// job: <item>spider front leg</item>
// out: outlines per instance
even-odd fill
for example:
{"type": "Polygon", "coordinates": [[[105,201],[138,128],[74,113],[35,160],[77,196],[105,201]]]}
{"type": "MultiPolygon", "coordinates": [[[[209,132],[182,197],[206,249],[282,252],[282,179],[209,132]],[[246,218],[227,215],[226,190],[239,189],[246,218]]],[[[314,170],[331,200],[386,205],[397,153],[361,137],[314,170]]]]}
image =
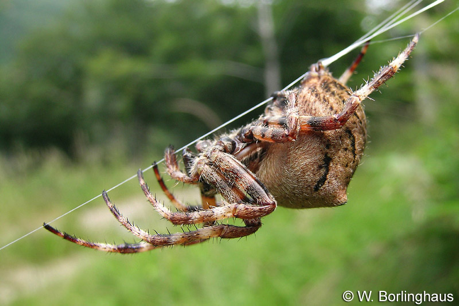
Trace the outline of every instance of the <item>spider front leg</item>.
{"type": "Polygon", "coordinates": [[[126,254],[143,252],[153,250],[159,247],[146,242],[132,243],[133,244],[127,243],[117,245],[104,243],[90,242],[74,236],[68,234],[57,229],[53,227],[48,224],[44,223],[43,226],[45,229],[58,236],[66,240],[79,245],[97,250],[102,251],[113,253],[119,253],[126,254]]]}
{"type": "Polygon", "coordinates": [[[137,237],[157,248],[161,247],[179,245],[190,245],[204,242],[211,238],[221,237],[222,238],[234,238],[249,235],[258,229],[262,225],[256,226],[251,226],[241,227],[229,225],[218,225],[210,226],[193,231],[163,235],[159,234],[151,235],[147,232],[134,225],[125,217],[118,210],[111,202],[105,190],[102,195],[107,206],[118,221],[130,232],[137,237]]]}
{"type": "Polygon", "coordinates": [[[182,245],[186,246],[203,242],[209,239],[218,237],[223,238],[236,238],[246,236],[255,232],[262,224],[253,223],[249,226],[241,227],[230,225],[216,225],[203,228],[193,231],[164,235],[160,234],[152,235],[134,225],[118,211],[118,210],[111,202],[105,190],[102,195],[109,209],[119,222],[130,232],[137,237],[144,240],[138,243],[126,243],[118,245],[111,244],[90,242],[65,233],[45,223],[44,228],[56,235],[66,240],[79,245],[101,251],[126,254],[143,252],[155,249],[169,246],[182,245]]]}
{"type": "Polygon", "coordinates": [[[242,164],[238,165],[236,160],[225,161],[226,159],[223,152],[215,152],[213,163],[226,166],[241,167],[240,169],[233,169],[235,173],[238,173],[242,181],[249,181],[249,185],[243,185],[252,189],[246,193],[257,199],[257,205],[249,205],[241,204],[242,200],[247,200],[246,194],[237,188],[232,192],[233,187],[228,186],[225,182],[224,172],[216,175],[216,170],[209,167],[201,170],[208,180],[219,185],[223,192],[233,194],[233,198],[239,198],[238,203],[225,205],[207,210],[173,213],[157,201],[150,192],[148,187],[144,180],[141,169],[137,172],[141,187],[148,199],[156,210],[165,218],[175,224],[208,224],[208,226],[194,231],[164,235],[159,234],[153,235],[135,226],[119,212],[117,208],[112,204],[105,190],[102,195],[107,206],[118,221],[131,233],[144,241],[138,243],[117,245],[102,243],[95,243],[81,239],[60,231],[48,224],[44,224],[45,229],[64,239],[76,244],[105,252],[134,253],[142,252],[167,246],[182,245],[189,245],[203,242],[211,238],[237,238],[246,236],[254,233],[262,226],[259,218],[268,214],[274,210],[276,203],[269,194],[263,194],[264,189],[257,180],[252,180],[253,176],[248,173],[246,178],[241,177],[245,170],[242,164]],[[245,226],[242,227],[224,224],[212,224],[216,221],[229,218],[240,218],[244,220],[245,226]],[[215,179],[209,178],[215,175],[215,179]]]}
{"type": "MultiPolygon", "coordinates": [[[[166,149],[165,154],[165,162],[167,169],[168,174],[175,180],[185,183],[192,184],[197,184],[199,181],[199,176],[195,175],[191,176],[187,173],[183,173],[180,169],[176,157],[174,148],[171,146],[166,149]]],[[[188,164],[191,161],[187,161],[188,164]]],[[[184,154],[185,155],[186,151],[184,154]]]]}
{"type": "MultiPolygon", "coordinates": [[[[185,166],[186,174],[180,171],[176,156],[173,147],[166,148],[165,157],[165,161],[168,173],[175,180],[191,184],[198,184],[201,192],[202,209],[208,209],[217,206],[216,197],[215,199],[216,190],[204,182],[201,182],[198,175],[190,175],[196,156],[186,149],[183,151],[183,161],[185,166]]],[[[172,194],[168,190],[159,174],[157,167],[154,167],[156,177],[161,187],[165,193],[172,202],[179,210],[184,211],[195,210],[200,207],[186,206],[178,202],[172,194]]],[[[202,150],[203,144],[197,143],[198,150],[202,150]]],[[[202,142],[206,143],[207,141],[202,142]]]]}
{"type": "MultiPolygon", "coordinates": [[[[276,202],[263,185],[248,169],[232,156],[224,152],[222,148],[212,143],[207,143],[213,147],[197,148],[201,152],[199,156],[184,156],[186,174],[180,171],[173,149],[169,148],[166,152],[166,165],[169,173],[174,177],[182,181],[195,183],[199,180],[202,196],[215,202],[215,195],[218,191],[225,200],[219,205],[215,204],[206,209],[204,206],[202,210],[193,211],[181,208],[182,212],[172,212],[163,205],[159,203],[151,193],[143,177],[142,171],[138,170],[138,179],[144,194],[155,209],[166,219],[175,225],[192,224],[203,224],[211,227],[215,221],[232,218],[242,218],[248,227],[258,227],[262,225],[257,219],[270,213],[276,208],[276,202]]],[[[164,191],[172,201],[177,201],[167,189],[159,174],[156,166],[153,167],[158,180],[164,191]]]]}
{"type": "MultiPolygon", "coordinates": [[[[186,174],[181,171],[178,165],[177,159],[173,147],[167,148],[165,154],[165,161],[167,169],[168,174],[174,179],[181,182],[191,184],[199,184],[201,192],[201,196],[202,208],[206,209],[217,206],[215,197],[216,193],[208,184],[200,182],[198,175],[190,175],[191,169],[195,160],[196,156],[186,149],[184,150],[183,157],[183,161],[185,165],[186,174]]],[[[180,207],[179,209],[187,212],[188,208],[183,209],[177,201],[168,195],[167,189],[161,181],[163,180],[159,178],[159,174],[155,174],[163,190],[173,203],[178,208],[176,204],[180,207]]],[[[200,148],[198,143],[198,150],[203,148],[200,148]]],[[[204,141],[205,144],[208,141],[204,141]]]]}
{"type": "Polygon", "coordinates": [[[225,182],[225,178],[215,173],[215,169],[206,166],[202,171],[202,175],[207,179],[219,185],[223,196],[227,199],[233,199],[232,203],[225,203],[225,205],[214,207],[210,209],[187,212],[173,212],[157,201],[155,197],[151,194],[150,190],[143,177],[141,170],[138,171],[138,177],[140,185],[144,193],[148,200],[159,214],[164,218],[168,220],[175,225],[194,224],[206,224],[220,220],[232,218],[251,219],[262,217],[270,213],[274,210],[276,205],[274,199],[266,194],[258,181],[249,183],[250,193],[255,198],[258,205],[246,204],[242,202],[249,201],[242,190],[239,189],[238,186],[230,186],[225,182]]]}

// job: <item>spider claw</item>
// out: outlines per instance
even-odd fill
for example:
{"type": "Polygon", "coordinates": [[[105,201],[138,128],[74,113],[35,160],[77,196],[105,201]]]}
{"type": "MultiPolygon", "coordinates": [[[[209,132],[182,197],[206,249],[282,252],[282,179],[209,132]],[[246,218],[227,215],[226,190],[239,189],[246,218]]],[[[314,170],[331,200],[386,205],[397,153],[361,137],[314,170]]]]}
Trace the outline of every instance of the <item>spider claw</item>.
{"type": "Polygon", "coordinates": [[[107,206],[110,201],[109,196],[108,198],[108,194],[104,189],[102,192],[102,196],[106,204],[107,204],[107,206]]]}
{"type": "Polygon", "coordinates": [[[62,233],[58,230],[50,225],[44,222],[43,225],[44,228],[49,231],[58,236],[63,237],[62,233]]]}

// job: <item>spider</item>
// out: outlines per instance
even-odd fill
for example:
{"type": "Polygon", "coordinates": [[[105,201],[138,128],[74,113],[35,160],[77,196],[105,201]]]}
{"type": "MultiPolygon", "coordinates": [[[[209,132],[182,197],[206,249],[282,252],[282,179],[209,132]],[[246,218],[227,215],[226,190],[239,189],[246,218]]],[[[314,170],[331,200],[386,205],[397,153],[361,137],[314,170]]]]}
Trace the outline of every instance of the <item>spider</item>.
{"type": "Polygon", "coordinates": [[[111,202],[106,192],[101,194],[111,212],[124,227],[142,241],[137,243],[111,244],[89,242],[60,231],[45,223],[44,228],[68,241],[87,247],[107,252],[136,253],[169,246],[197,244],[213,238],[235,238],[247,236],[256,232],[262,225],[261,218],[273,212],[278,205],[291,208],[333,207],[345,204],[347,200],[347,187],[358,166],[364,151],[367,136],[365,115],[361,102],[394,75],[408,58],[418,41],[417,34],[404,50],[386,66],[382,67],[371,80],[354,92],[345,85],[366,51],[368,43],[354,62],[339,79],[335,79],[320,62],[311,66],[298,88],[290,90],[275,92],[261,117],[247,125],[211,140],[202,140],[196,144],[196,154],[187,149],[183,153],[184,172],[179,167],[174,149],[170,147],[165,150],[165,162],[168,174],[176,181],[197,185],[201,191],[202,206],[188,206],[178,201],[166,186],[154,162],[153,169],[161,188],[179,212],[173,212],[158,202],[150,192],[140,169],[137,173],[141,188],[148,200],[160,215],[175,225],[192,225],[203,224],[202,228],[181,233],[152,235],[129,222],[111,202]],[[243,219],[244,227],[218,222],[229,218],[243,219]],[[217,202],[216,194],[221,194],[222,201],[217,202]]]}

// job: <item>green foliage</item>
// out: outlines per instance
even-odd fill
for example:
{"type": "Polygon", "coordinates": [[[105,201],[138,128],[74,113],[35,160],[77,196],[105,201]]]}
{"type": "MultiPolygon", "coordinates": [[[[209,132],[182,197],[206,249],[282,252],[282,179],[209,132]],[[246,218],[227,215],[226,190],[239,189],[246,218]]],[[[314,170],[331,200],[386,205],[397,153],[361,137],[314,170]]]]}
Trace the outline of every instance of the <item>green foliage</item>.
{"type": "MultiPolygon", "coordinates": [[[[435,195],[426,191],[425,182],[433,175],[422,168],[410,173],[403,172],[419,161],[413,152],[387,152],[373,153],[352,181],[348,205],[333,209],[301,210],[278,209],[274,214],[265,218],[263,227],[256,235],[240,240],[223,241],[215,240],[198,246],[170,248],[137,255],[108,255],[82,248],[59,239],[42,230],[2,251],[0,286],[0,301],[8,305],[46,305],[53,304],[80,305],[88,301],[95,305],[153,304],[158,305],[184,304],[223,305],[245,304],[266,305],[337,305],[342,303],[341,294],[346,290],[385,290],[389,292],[435,292],[459,294],[456,283],[459,271],[458,245],[459,223],[456,212],[447,209],[437,210],[443,203],[435,199],[435,195]]],[[[10,217],[2,222],[3,231],[10,240],[94,195],[94,187],[112,186],[119,177],[127,177],[134,166],[112,163],[102,166],[86,161],[86,167],[72,167],[62,155],[48,154],[48,162],[29,175],[7,185],[2,180],[2,200],[11,209],[2,212],[10,217]]],[[[132,241],[132,237],[119,225],[104,206],[103,201],[99,199],[55,223],[57,227],[97,241],[117,242],[132,241]]],[[[109,194],[122,212],[141,227],[166,232],[166,225],[173,231],[181,231],[160,220],[142,196],[135,181],[109,194]],[[123,198],[130,194],[138,196],[123,204],[123,198]]],[[[197,194],[176,187],[174,191],[181,198],[193,202],[197,194]]],[[[161,195],[150,172],[145,176],[155,192],[161,195]]],[[[444,188],[440,186],[435,190],[441,192],[444,188]]]]}
{"type": "MultiPolygon", "coordinates": [[[[222,120],[228,120],[242,111],[264,99],[262,70],[264,65],[263,53],[256,29],[256,6],[224,5],[216,1],[190,1],[162,2],[100,0],[76,4],[54,23],[23,38],[14,61],[3,69],[0,96],[5,111],[1,115],[0,148],[6,149],[18,144],[27,147],[41,147],[56,146],[73,155],[76,135],[84,134],[90,143],[102,145],[113,137],[125,139],[128,147],[136,147],[135,143],[145,143],[156,130],[167,131],[167,125],[171,135],[180,135],[177,141],[179,145],[207,131],[206,126],[191,116],[180,117],[171,106],[177,99],[186,98],[198,101],[212,108],[222,120]],[[121,135],[113,130],[122,131],[121,135]]],[[[345,46],[359,35],[358,23],[363,12],[343,14],[337,10],[324,10],[320,5],[312,9],[300,2],[287,1],[274,4],[275,11],[282,14],[275,16],[281,51],[280,60],[285,82],[289,82],[304,72],[307,67],[325,54],[329,55],[345,46]],[[342,23],[340,28],[330,33],[326,25],[332,21],[342,23]],[[288,24],[287,28],[280,27],[284,21],[288,24]]],[[[153,142],[144,144],[162,147],[164,143],[153,142]]]]}

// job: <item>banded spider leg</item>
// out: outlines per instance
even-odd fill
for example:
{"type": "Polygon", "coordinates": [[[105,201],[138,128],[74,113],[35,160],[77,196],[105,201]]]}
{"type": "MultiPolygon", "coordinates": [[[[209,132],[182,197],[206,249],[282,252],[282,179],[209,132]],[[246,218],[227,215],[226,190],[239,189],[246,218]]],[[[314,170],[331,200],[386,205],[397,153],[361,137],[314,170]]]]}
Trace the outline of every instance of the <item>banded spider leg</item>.
{"type": "MultiPolygon", "coordinates": [[[[288,142],[295,141],[300,134],[312,131],[326,131],[339,129],[345,125],[364,99],[388,80],[393,77],[407,59],[419,40],[419,36],[416,34],[407,47],[395,58],[386,66],[383,66],[368,83],[364,84],[361,88],[351,94],[349,98],[345,101],[344,107],[340,113],[330,116],[325,116],[319,117],[315,116],[299,115],[296,100],[296,92],[290,91],[278,92],[274,94],[273,99],[279,105],[284,106],[277,109],[271,109],[254,124],[250,124],[241,130],[241,138],[247,140],[255,138],[260,141],[269,142],[288,142]]],[[[342,81],[347,81],[350,75],[360,61],[366,51],[367,44],[357,59],[354,63],[341,77],[342,81]]],[[[323,73],[327,73],[322,65],[319,63],[312,66],[310,71],[306,78],[313,78],[323,73]]]]}
{"type": "MultiPolygon", "coordinates": [[[[199,174],[192,177],[186,175],[179,170],[172,174],[175,179],[190,183],[197,183],[201,175],[207,178],[210,183],[217,185],[228,198],[236,201],[232,203],[225,203],[206,210],[193,210],[178,202],[170,192],[166,194],[170,199],[174,199],[173,203],[178,204],[179,212],[173,212],[157,201],[150,191],[143,177],[141,169],[137,174],[141,188],[149,201],[158,213],[175,225],[194,224],[213,224],[196,230],[188,232],[169,234],[165,235],[161,234],[152,235],[132,224],[128,219],[123,216],[111,202],[106,192],[102,193],[103,198],[111,212],[120,223],[130,232],[143,241],[131,244],[127,243],[118,245],[90,242],[65,233],[58,230],[48,224],[44,224],[45,229],[68,241],[90,248],[108,252],[133,253],[148,251],[157,248],[176,245],[188,245],[202,242],[214,237],[227,238],[237,238],[253,234],[261,225],[260,218],[272,212],[276,206],[274,199],[265,189],[255,176],[236,160],[223,152],[212,151],[214,158],[212,163],[203,161],[199,174]],[[229,186],[225,181],[225,167],[229,167],[230,164],[232,169],[241,180],[240,186],[229,186]],[[226,224],[215,224],[213,222],[231,218],[242,218],[246,225],[242,227],[226,224]],[[248,186],[252,191],[246,192],[248,186]],[[217,169],[216,165],[221,165],[217,169]]],[[[174,151],[170,148],[166,153],[169,168],[179,169],[174,151]]],[[[168,188],[162,186],[164,191],[168,188]]]]}

